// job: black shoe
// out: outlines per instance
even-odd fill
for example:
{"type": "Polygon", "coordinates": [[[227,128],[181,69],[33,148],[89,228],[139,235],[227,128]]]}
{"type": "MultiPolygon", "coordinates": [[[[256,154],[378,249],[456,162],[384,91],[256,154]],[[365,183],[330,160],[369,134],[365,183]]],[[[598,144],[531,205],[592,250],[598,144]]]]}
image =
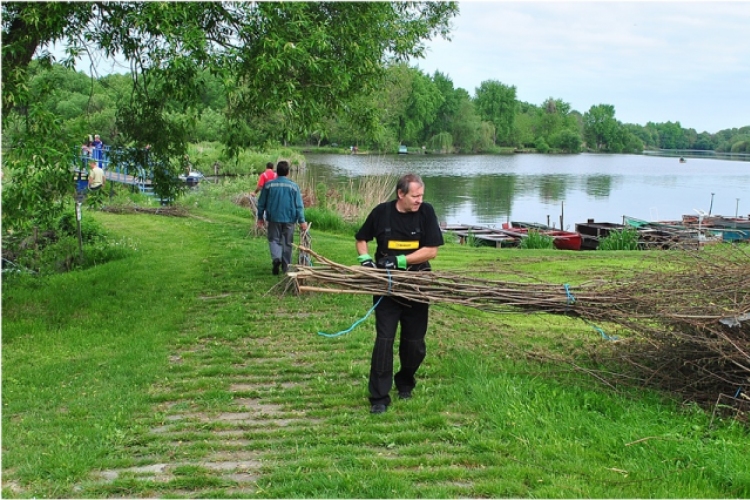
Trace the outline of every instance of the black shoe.
{"type": "Polygon", "coordinates": [[[403,400],[407,400],[412,398],[412,394],[411,391],[400,391],[398,394],[399,399],[403,400]]]}
{"type": "Polygon", "coordinates": [[[282,269],[281,267],[282,272],[286,274],[288,271],[288,265],[286,263],[282,263],[282,269]]]}
{"type": "Polygon", "coordinates": [[[371,406],[370,413],[373,414],[381,414],[386,412],[387,408],[387,406],[383,404],[375,404],[371,406]]]}
{"type": "Polygon", "coordinates": [[[277,259],[276,258],[273,262],[272,274],[274,275],[278,275],[279,274],[279,270],[281,263],[281,261],[277,259]]]}

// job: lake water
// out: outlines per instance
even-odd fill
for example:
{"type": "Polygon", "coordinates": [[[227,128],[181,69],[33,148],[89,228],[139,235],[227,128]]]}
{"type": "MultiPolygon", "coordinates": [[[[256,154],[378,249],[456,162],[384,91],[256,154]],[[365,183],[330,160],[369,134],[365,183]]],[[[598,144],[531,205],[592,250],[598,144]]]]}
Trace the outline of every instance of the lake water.
{"type": "Polygon", "coordinates": [[[623,215],[648,220],[680,220],[683,214],[694,214],[697,209],[717,215],[748,215],[750,211],[750,162],[692,158],[682,164],[676,158],[633,155],[605,155],[595,154],[561,155],[522,154],[510,155],[307,155],[308,174],[317,182],[325,182],[331,185],[361,176],[386,175],[400,175],[411,172],[419,174],[425,182],[425,200],[433,205],[441,222],[460,224],[498,225],[507,220],[544,223],[560,227],[560,216],[563,215],[563,227],[573,229],[576,223],[594,219],[598,222],[622,223],[623,215]]]}

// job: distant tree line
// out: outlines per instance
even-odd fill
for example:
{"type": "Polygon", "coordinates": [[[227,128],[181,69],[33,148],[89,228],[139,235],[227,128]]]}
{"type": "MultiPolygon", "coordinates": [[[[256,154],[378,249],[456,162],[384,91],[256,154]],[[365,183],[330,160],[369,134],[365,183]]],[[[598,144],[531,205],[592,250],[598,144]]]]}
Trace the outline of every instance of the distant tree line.
{"type": "MultiPolygon", "coordinates": [[[[616,119],[614,105],[596,104],[583,114],[561,99],[550,98],[538,105],[517,100],[515,87],[493,80],[483,81],[471,96],[465,89],[455,88],[451,79],[439,71],[429,76],[417,68],[401,63],[387,66],[383,85],[347,103],[342,107],[290,132],[287,119],[279,113],[256,116],[241,124],[245,132],[257,146],[280,144],[325,146],[333,144],[387,152],[395,151],[399,144],[436,153],[472,153],[495,152],[505,148],[551,152],[577,153],[583,150],[616,153],[639,153],[645,149],[688,149],[721,152],[750,153],[750,126],[723,130],[713,134],[684,128],[677,122],[637,124],[625,124],[616,119]]],[[[29,91],[41,99],[44,110],[62,121],[61,134],[84,138],[98,132],[110,145],[127,145],[132,134],[124,133],[122,120],[118,121],[118,106],[131,97],[132,79],[131,75],[113,74],[95,78],[57,64],[47,67],[32,63],[30,68],[29,91]]],[[[183,110],[177,101],[165,105],[174,121],[184,123],[187,142],[225,142],[237,123],[227,117],[228,98],[220,78],[205,70],[200,76],[203,83],[194,106],[183,110]]],[[[3,141],[8,144],[24,131],[24,113],[12,113],[3,130],[3,141]]]]}

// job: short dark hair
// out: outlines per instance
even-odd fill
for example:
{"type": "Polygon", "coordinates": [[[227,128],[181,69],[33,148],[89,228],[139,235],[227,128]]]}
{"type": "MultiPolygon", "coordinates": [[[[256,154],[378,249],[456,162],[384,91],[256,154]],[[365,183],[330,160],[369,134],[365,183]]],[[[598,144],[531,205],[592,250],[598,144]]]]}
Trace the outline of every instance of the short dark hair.
{"type": "Polygon", "coordinates": [[[397,194],[399,190],[400,191],[405,194],[409,192],[409,188],[411,183],[417,183],[420,187],[424,187],[424,183],[419,175],[410,173],[403,176],[398,180],[396,188],[397,194]]]}
{"type": "Polygon", "coordinates": [[[266,167],[266,169],[273,169],[274,167],[273,163],[271,162],[267,162],[266,167]]]}
{"type": "Polygon", "coordinates": [[[289,174],[290,166],[288,161],[282,160],[283,161],[279,161],[277,165],[276,170],[277,175],[283,177],[288,175],[289,174]]]}

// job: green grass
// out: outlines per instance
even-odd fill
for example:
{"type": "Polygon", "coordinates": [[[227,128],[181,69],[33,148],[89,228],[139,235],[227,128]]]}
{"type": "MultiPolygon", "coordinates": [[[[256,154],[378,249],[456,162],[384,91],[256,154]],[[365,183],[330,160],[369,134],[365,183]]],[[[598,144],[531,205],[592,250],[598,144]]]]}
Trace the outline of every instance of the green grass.
{"type": "Polygon", "coordinates": [[[634,228],[627,228],[620,231],[611,231],[607,236],[600,239],[597,249],[600,250],[637,250],[639,246],[639,232],[634,228]]]}
{"type": "Polygon", "coordinates": [[[538,231],[531,229],[528,233],[527,237],[521,239],[519,247],[523,249],[552,249],[554,246],[554,238],[548,235],[546,235],[538,231]]]}
{"type": "MultiPolygon", "coordinates": [[[[493,314],[459,307],[433,306],[426,359],[412,401],[396,401],[384,416],[368,414],[367,382],[375,319],[370,318],[349,334],[329,340],[316,334],[343,330],[362,317],[371,305],[370,297],[328,294],[282,295],[272,274],[266,240],[249,236],[250,212],[193,198],[194,217],[184,218],[84,212],[116,236],[134,242],[133,250],[118,260],[62,275],[17,279],[3,283],[2,415],[3,497],[35,497],[366,498],[543,497],[554,498],[717,497],[748,498],[750,489],[748,428],[730,420],[709,423],[711,414],[648,391],[611,391],[564,363],[541,363],[523,355],[538,351],[581,361],[584,350],[604,341],[590,325],[570,318],[540,314],[493,314]]],[[[619,273],[642,264],[651,252],[580,252],[479,248],[448,243],[434,262],[435,270],[466,270],[500,278],[519,275],[552,283],[580,283],[601,274],[619,273]]],[[[339,263],[356,265],[353,235],[316,231],[313,225],[313,249],[339,263]]]]}

